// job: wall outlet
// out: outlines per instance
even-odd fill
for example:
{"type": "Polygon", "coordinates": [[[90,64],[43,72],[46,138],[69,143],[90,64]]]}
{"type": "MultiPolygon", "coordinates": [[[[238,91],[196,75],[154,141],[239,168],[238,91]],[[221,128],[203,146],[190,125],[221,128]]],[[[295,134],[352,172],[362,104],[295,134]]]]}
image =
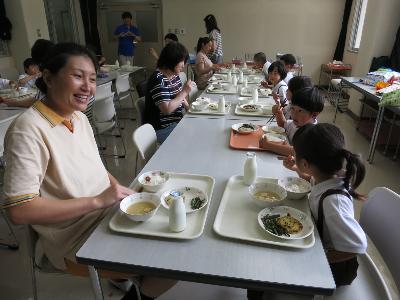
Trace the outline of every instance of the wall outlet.
{"type": "Polygon", "coordinates": [[[177,28],[175,28],[174,31],[175,34],[179,34],[180,30],[177,28]]]}
{"type": "Polygon", "coordinates": [[[180,30],[180,34],[185,35],[186,33],[186,29],[185,28],[181,28],[180,30]]]}
{"type": "Polygon", "coordinates": [[[37,32],[37,36],[38,38],[42,37],[42,35],[40,29],[37,29],[36,32],[37,32]]]}

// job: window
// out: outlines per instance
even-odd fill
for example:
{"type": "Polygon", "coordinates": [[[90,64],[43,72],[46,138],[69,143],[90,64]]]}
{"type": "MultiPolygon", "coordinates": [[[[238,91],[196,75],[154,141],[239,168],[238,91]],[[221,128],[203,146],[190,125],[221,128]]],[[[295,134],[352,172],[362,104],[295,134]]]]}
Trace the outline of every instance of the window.
{"type": "Polygon", "coordinates": [[[365,18],[367,4],[367,0],[356,0],[355,5],[353,18],[352,25],[350,40],[349,45],[349,50],[351,51],[358,52],[359,47],[361,42],[362,32],[363,27],[365,18]]]}
{"type": "Polygon", "coordinates": [[[5,41],[0,39],[0,57],[9,56],[9,52],[7,42],[5,41]]]}

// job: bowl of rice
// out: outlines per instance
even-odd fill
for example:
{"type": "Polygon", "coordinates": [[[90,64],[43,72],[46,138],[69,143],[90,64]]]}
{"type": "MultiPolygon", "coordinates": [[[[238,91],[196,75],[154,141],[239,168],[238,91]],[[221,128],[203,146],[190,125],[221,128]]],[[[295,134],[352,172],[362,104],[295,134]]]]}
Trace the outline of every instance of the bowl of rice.
{"type": "Polygon", "coordinates": [[[306,196],[311,190],[311,184],[307,181],[301,178],[297,177],[286,177],[284,178],[279,180],[278,183],[281,186],[286,190],[288,199],[292,199],[295,200],[300,199],[306,196]]]}
{"type": "Polygon", "coordinates": [[[150,192],[155,192],[159,191],[162,187],[164,187],[166,183],[169,179],[169,175],[167,172],[161,171],[149,171],[139,176],[138,180],[141,185],[142,185],[144,190],[150,192]]]}

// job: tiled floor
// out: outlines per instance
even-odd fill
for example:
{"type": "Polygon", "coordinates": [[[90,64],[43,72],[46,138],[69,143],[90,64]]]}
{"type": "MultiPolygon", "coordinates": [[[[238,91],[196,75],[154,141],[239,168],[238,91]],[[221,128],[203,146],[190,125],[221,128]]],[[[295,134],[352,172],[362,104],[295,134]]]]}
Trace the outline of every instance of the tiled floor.
{"type": "MultiPolygon", "coordinates": [[[[14,229],[20,244],[19,250],[15,251],[0,247],[0,299],[9,300],[24,300],[32,298],[29,265],[23,227],[15,225],[14,229]]],[[[50,299],[93,299],[89,278],[78,278],[67,275],[38,274],[38,281],[39,299],[43,300],[50,299]]],[[[400,194],[400,188],[398,177],[400,166],[400,162],[394,162],[377,151],[374,164],[367,164],[367,176],[360,188],[359,192],[366,193],[376,186],[386,186],[400,194]]],[[[193,284],[181,282],[175,287],[160,298],[164,300],[181,299],[246,299],[244,290],[238,289],[193,284]],[[193,293],[194,288],[200,289],[202,293],[193,293]]],[[[127,157],[119,160],[107,159],[107,164],[110,172],[118,178],[122,184],[128,185],[134,179],[135,160],[136,156],[131,137],[135,125],[134,121],[126,120],[123,135],[128,150],[127,157]]],[[[369,142],[355,130],[355,123],[347,114],[339,114],[336,123],[344,132],[349,149],[366,157],[368,150],[369,142]]],[[[123,294],[104,281],[103,287],[105,299],[120,299],[123,294]]],[[[333,108],[328,104],[319,118],[319,122],[330,122],[333,118],[333,108]]],[[[390,275],[384,270],[385,275],[395,299],[399,299],[394,283],[389,279],[390,275]]],[[[379,268],[383,270],[383,264],[373,247],[369,247],[369,252],[378,263],[379,268]]],[[[4,220],[0,217],[0,237],[7,237],[4,220]]],[[[356,207],[357,215],[359,214],[361,203],[357,202],[356,207]]]]}

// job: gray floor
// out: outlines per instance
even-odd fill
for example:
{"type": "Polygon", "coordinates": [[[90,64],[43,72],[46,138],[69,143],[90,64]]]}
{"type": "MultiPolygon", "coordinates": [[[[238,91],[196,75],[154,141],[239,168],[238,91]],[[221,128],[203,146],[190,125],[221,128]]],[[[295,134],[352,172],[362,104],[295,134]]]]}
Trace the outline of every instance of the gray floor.
{"type": "MultiPolygon", "coordinates": [[[[0,299],[23,300],[32,298],[31,285],[28,260],[23,228],[15,225],[14,229],[20,244],[19,250],[15,251],[0,247],[0,299]]],[[[43,300],[48,299],[93,299],[90,283],[87,278],[78,278],[62,274],[41,274],[37,275],[38,281],[39,299],[43,300]]],[[[246,299],[244,290],[181,282],[160,298],[161,300],[184,299],[246,299]]],[[[374,164],[367,164],[367,177],[358,191],[367,193],[376,186],[386,186],[400,194],[400,186],[398,182],[398,176],[400,169],[400,162],[395,162],[377,151],[374,164]]],[[[110,171],[115,176],[124,184],[128,184],[134,179],[135,161],[136,154],[131,139],[132,133],[136,125],[134,121],[124,120],[125,129],[123,131],[123,135],[128,151],[126,158],[117,160],[113,159],[107,159],[107,164],[110,171]]],[[[349,150],[360,153],[367,157],[369,143],[355,128],[355,123],[347,114],[339,114],[336,123],[344,132],[349,150]]],[[[370,245],[368,251],[378,263],[378,267],[382,270],[391,289],[394,299],[399,299],[398,293],[392,280],[375,249],[370,245]]],[[[104,281],[103,286],[105,299],[121,299],[122,293],[104,281]]],[[[331,122],[333,118],[333,108],[328,104],[319,118],[319,122],[331,122]]],[[[0,220],[0,239],[7,239],[6,226],[2,217],[0,220]]],[[[358,215],[362,203],[356,202],[356,211],[358,215]]]]}

